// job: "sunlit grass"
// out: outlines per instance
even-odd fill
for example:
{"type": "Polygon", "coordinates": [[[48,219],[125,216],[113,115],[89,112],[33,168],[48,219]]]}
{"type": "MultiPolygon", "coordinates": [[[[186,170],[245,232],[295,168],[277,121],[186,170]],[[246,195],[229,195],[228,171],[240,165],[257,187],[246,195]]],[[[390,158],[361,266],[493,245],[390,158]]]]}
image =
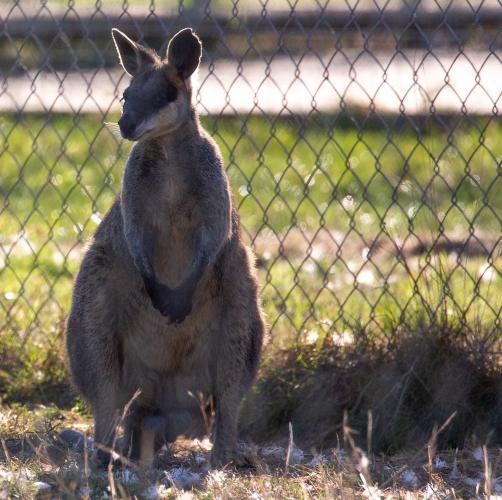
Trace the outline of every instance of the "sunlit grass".
{"type": "MultiPolygon", "coordinates": [[[[390,129],[377,123],[360,123],[359,131],[348,119],[327,117],[302,124],[294,120],[271,120],[254,117],[245,122],[237,118],[204,118],[204,123],[221,147],[244,228],[257,253],[265,307],[275,346],[285,347],[296,341],[322,344],[324,337],[348,335],[356,324],[382,339],[392,335],[398,323],[418,311],[437,322],[445,315],[463,321],[473,340],[480,325],[500,330],[502,260],[497,242],[501,231],[502,183],[499,164],[502,157],[501,124],[488,120],[455,122],[454,132],[447,135],[439,124],[427,123],[420,132],[399,122],[390,129]],[[421,245],[427,250],[440,233],[456,241],[458,254],[470,234],[487,248],[472,255],[414,253],[410,250],[421,245]]],[[[2,287],[0,298],[1,362],[5,369],[0,376],[9,387],[25,384],[25,378],[41,379],[60,374],[49,369],[60,356],[59,338],[70,303],[72,279],[78,269],[85,243],[106,213],[119,190],[123,166],[129,148],[96,116],[43,115],[1,116],[0,129],[4,146],[0,154],[1,199],[0,272],[2,287]],[[14,377],[8,367],[20,364],[24,369],[14,377]]]]}

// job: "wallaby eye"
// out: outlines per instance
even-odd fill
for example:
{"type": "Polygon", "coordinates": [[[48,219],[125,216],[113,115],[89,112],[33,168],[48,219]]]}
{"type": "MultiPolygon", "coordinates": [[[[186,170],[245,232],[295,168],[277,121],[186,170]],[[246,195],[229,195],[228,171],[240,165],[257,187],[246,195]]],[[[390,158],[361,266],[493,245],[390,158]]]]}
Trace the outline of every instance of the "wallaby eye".
{"type": "Polygon", "coordinates": [[[169,83],[161,89],[158,93],[155,99],[156,106],[161,107],[166,105],[171,102],[175,100],[177,96],[177,91],[176,87],[169,83]]]}

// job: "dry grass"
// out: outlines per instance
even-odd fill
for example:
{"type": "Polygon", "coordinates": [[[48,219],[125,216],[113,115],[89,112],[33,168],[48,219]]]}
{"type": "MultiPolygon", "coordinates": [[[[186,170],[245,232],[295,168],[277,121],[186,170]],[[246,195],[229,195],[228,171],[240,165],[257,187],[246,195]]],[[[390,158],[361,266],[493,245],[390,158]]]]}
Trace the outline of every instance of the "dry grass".
{"type": "Polygon", "coordinates": [[[256,470],[237,470],[229,469],[208,472],[208,457],[210,445],[206,442],[188,442],[179,440],[171,449],[165,450],[157,459],[153,469],[145,471],[124,466],[114,466],[110,473],[93,465],[93,444],[91,439],[76,448],[62,444],[60,430],[71,427],[85,433],[90,431],[89,420],[73,412],[60,412],[52,408],[36,407],[31,413],[24,409],[4,407],[1,414],[2,450],[0,473],[0,496],[7,498],[52,498],[60,496],[90,498],[235,498],[303,498],[379,498],[428,499],[443,498],[480,498],[491,494],[493,498],[502,493],[502,449],[479,448],[438,452],[432,442],[415,453],[403,453],[392,456],[369,454],[358,447],[346,422],[344,441],[337,447],[318,452],[302,452],[291,440],[289,448],[268,444],[253,448],[256,458],[256,470]]]}
{"type": "MultiPolygon", "coordinates": [[[[455,320],[432,323],[409,317],[404,325],[383,343],[381,338],[368,331],[354,329],[351,341],[342,346],[331,337],[324,339],[322,345],[308,344],[286,352],[268,351],[257,384],[243,406],[243,437],[254,443],[255,470],[208,470],[209,443],[179,441],[158,456],[153,468],[143,472],[125,460],[122,466],[111,464],[108,470],[95,468],[93,456],[96,451],[92,439],[73,433],[70,441],[61,433],[65,428],[92,436],[90,415],[81,403],[68,410],[23,401],[23,405],[4,404],[0,412],[0,498],[52,498],[57,496],[92,498],[279,498],[385,498],[422,499],[502,497],[502,382],[498,338],[481,348],[469,342],[470,336],[455,320]],[[75,437],[82,440],[74,447],[75,437]]],[[[72,401],[68,393],[58,398],[47,392],[46,401],[72,401]]],[[[479,331],[479,338],[490,338],[479,331]]]]}
{"type": "Polygon", "coordinates": [[[358,433],[356,441],[365,448],[369,447],[376,452],[395,453],[424,446],[438,427],[453,415],[448,424],[437,436],[437,445],[441,448],[462,448],[466,445],[502,444],[502,373],[500,369],[500,356],[480,358],[480,351],[471,351],[462,341],[462,331],[454,328],[423,328],[409,332],[402,330],[394,342],[383,347],[368,340],[370,336],[364,332],[354,337],[353,343],[343,347],[325,342],[321,347],[307,346],[287,352],[264,365],[258,383],[245,405],[243,424],[245,430],[255,441],[287,439],[289,422],[293,423],[301,445],[307,447],[334,446],[342,440],[344,412],[348,412],[349,421],[358,433]],[[371,415],[371,426],[368,430],[368,415],[371,415]]]}

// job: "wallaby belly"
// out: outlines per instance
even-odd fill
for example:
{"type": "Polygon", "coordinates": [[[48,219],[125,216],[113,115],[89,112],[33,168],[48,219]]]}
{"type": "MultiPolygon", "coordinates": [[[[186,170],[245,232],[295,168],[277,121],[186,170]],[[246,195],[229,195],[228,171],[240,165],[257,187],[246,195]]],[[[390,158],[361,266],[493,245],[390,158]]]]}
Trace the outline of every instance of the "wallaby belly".
{"type": "MultiPolygon", "coordinates": [[[[141,400],[149,407],[162,409],[165,414],[185,413],[185,417],[182,421],[191,423],[188,427],[200,428],[200,406],[197,400],[198,395],[209,395],[213,392],[214,354],[210,351],[218,331],[219,313],[218,299],[207,300],[206,279],[200,285],[202,289],[197,292],[194,299],[194,309],[198,314],[189,315],[181,324],[174,324],[151,307],[146,297],[143,302],[137,297],[130,302],[136,305],[133,313],[125,314],[121,336],[123,355],[122,381],[125,392],[132,396],[137,389],[142,390],[141,400]]],[[[177,417],[178,427],[183,425],[177,417]]],[[[126,312],[132,310],[125,307],[126,312]]]]}

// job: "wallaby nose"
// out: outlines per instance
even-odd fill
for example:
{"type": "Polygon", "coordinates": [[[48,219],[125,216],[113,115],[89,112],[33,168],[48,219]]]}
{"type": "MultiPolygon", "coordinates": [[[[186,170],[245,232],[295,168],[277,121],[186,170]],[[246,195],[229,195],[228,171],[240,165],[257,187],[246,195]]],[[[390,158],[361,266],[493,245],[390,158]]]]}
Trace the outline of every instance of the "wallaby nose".
{"type": "Polygon", "coordinates": [[[122,115],[118,122],[122,137],[127,139],[132,137],[135,129],[135,125],[134,120],[133,120],[127,115],[122,115]]]}

